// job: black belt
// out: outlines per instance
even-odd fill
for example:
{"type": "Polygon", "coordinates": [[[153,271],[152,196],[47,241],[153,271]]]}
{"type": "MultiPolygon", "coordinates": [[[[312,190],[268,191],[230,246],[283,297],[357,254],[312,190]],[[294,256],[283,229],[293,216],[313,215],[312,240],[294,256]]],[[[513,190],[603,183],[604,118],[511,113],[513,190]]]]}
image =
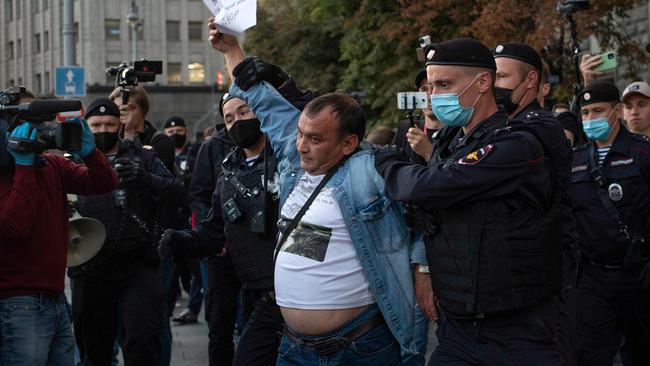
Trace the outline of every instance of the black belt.
{"type": "Polygon", "coordinates": [[[320,356],[328,356],[334,354],[348,346],[352,342],[363,335],[377,328],[385,323],[384,319],[380,311],[375,315],[355,327],[340,337],[333,336],[328,338],[317,340],[309,339],[285,326],[284,335],[289,339],[297,344],[306,346],[315,349],[320,356]]]}

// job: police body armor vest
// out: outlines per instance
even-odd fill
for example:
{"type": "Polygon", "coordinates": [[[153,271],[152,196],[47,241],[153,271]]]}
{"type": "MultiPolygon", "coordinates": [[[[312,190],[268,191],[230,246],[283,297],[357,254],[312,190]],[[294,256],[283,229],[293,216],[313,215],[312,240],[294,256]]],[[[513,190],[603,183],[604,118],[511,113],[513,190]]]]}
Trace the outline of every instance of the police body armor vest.
{"type": "MultiPolygon", "coordinates": [[[[440,231],[437,235],[424,237],[427,241],[427,257],[432,279],[432,286],[442,308],[453,316],[476,316],[483,313],[510,311],[536,304],[557,293],[560,289],[561,263],[561,239],[557,237],[558,231],[553,225],[557,225],[559,194],[554,194],[557,198],[550,208],[544,212],[514,194],[496,199],[468,202],[451,208],[434,210],[433,214],[438,222],[440,231]]],[[[434,154],[429,163],[433,165],[447,161],[457,161],[487,144],[506,139],[511,131],[502,129],[501,133],[487,132],[474,141],[448,156],[440,156],[455,137],[455,133],[448,133],[434,141],[434,154]]]]}
{"type": "MultiPolygon", "coordinates": [[[[264,192],[261,176],[264,176],[265,164],[263,160],[256,162],[254,166],[245,168],[239,161],[243,153],[242,148],[235,148],[223,162],[224,172],[231,171],[243,185],[251,191],[252,196],[246,196],[233,184],[232,180],[224,179],[221,197],[222,208],[230,199],[234,199],[238,208],[242,215],[232,223],[224,211],[223,215],[225,236],[228,244],[227,248],[237,275],[244,287],[257,290],[271,290],[273,286],[273,254],[277,232],[277,225],[279,205],[278,193],[264,192]],[[261,209],[261,201],[266,198],[267,233],[256,233],[251,231],[252,215],[261,209]]],[[[268,144],[265,151],[267,160],[266,164],[269,177],[274,177],[277,164],[278,163],[268,144]]]]}
{"type": "MultiPolygon", "coordinates": [[[[146,224],[148,229],[152,230],[154,226],[153,207],[153,202],[147,202],[148,195],[145,187],[137,184],[131,184],[126,189],[118,188],[110,193],[88,196],[79,196],[75,207],[82,216],[97,219],[105,226],[107,235],[104,246],[98,256],[107,254],[106,249],[111,248],[111,254],[123,252],[141,248],[145,245],[151,245],[152,238],[140,228],[138,224],[118,202],[125,201],[128,209],[134,213],[146,224]],[[116,199],[116,191],[123,189],[126,193],[126,200],[116,199]]],[[[129,156],[127,152],[120,150],[115,159],[129,156]]]]}

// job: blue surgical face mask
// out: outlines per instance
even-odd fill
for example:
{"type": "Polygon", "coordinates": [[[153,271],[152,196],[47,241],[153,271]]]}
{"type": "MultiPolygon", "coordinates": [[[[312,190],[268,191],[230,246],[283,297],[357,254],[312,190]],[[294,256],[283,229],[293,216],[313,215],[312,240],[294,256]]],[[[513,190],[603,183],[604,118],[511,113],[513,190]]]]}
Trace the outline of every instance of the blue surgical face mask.
{"type": "Polygon", "coordinates": [[[613,112],[608,117],[604,117],[588,120],[583,120],[583,129],[586,135],[590,140],[601,141],[606,141],[610,136],[612,132],[612,128],[610,127],[608,122],[609,118],[613,112]]]}
{"type": "Polygon", "coordinates": [[[437,94],[431,94],[431,104],[433,113],[435,114],[438,120],[448,126],[457,127],[463,127],[467,125],[471,119],[474,111],[474,106],[483,94],[481,92],[470,108],[467,108],[462,106],[459,101],[459,97],[468,90],[471,85],[478,79],[479,75],[478,73],[476,76],[460,94],[453,93],[437,94]]]}

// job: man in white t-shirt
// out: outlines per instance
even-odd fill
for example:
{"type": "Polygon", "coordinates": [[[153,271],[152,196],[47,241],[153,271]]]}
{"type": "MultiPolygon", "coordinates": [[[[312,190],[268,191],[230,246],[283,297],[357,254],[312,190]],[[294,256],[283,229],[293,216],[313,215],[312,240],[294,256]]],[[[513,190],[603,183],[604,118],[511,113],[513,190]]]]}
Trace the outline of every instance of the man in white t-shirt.
{"type": "Polygon", "coordinates": [[[281,238],[275,268],[275,295],[286,325],[278,356],[278,365],[318,365],[325,361],[330,365],[401,365],[402,355],[416,353],[413,341],[413,324],[415,300],[410,264],[419,262],[412,259],[424,254],[421,240],[416,241],[405,223],[401,206],[387,199],[384,193],[384,182],[375,170],[373,152],[359,145],[365,133],[365,120],[362,109],[351,96],[340,93],[327,94],[310,101],[302,113],[278,93],[274,86],[263,80],[264,70],[257,68],[254,58],[244,59],[243,52],[234,37],[220,33],[213,22],[209,24],[211,46],[223,53],[235,83],[230,89],[231,94],[246,101],[261,121],[261,128],[268,136],[279,162],[281,219],[278,225],[286,238],[281,238]],[[330,178],[292,230],[291,223],[322,180],[330,178]]]}

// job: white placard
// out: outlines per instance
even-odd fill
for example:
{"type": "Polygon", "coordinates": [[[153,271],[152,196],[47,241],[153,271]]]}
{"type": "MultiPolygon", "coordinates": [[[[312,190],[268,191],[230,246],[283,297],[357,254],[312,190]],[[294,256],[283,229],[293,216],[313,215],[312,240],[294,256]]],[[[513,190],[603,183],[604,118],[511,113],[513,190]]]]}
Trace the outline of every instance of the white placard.
{"type": "Polygon", "coordinates": [[[218,26],[220,32],[235,35],[239,35],[252,26],[256,25],[256,10],[257,0],[203,0],[204,4],[208,7],[215,16],[215,22],[218,26]]]}

